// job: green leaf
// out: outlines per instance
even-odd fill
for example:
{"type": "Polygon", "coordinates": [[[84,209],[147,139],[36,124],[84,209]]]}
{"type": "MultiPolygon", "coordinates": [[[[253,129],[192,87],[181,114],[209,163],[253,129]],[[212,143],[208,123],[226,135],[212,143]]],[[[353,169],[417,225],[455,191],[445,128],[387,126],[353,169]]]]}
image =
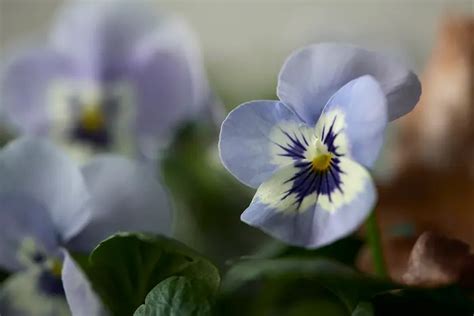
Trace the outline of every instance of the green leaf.
{"type": "Polygon", "coordinates": [[[216,143],[218,132],[203,124],[190,124],[182,127],[174,142],[167,149],[160,161],[163,176],[173,198],[176,223],[175,232],[175,237],[201,252],[211,257],[218,266],[223,266],[228,259],[237,257],[244,253],[252,251],[259,242],[268,238],[265,234],[241,222],[240,215],[251,201],[254,191],[239,182],[223,167],[219,159],[216,143]]]}
{"type": "Polygon", "coordinates": [[[361,274],[350,267],[333,260],[322,258],[311,258],[287,257],[276,259],[265,259],[243,260],[235,264],[228,272],[223,281],[223,290],[225,294],[229,294],[250,281],[261,280],[282,280],[295,279],[310,280],[329,290],[342,301],[350,312],[354,311],[358,303],[362,300],[369,300],[376,294],[380,292],[389,290],[400,287],[398,285],[361,274]]]}
{"type": "Polygon", "coordinates": [[[282,242],[276,240],[272,240],[262,246],[255,255],[250,256],[247,258],[262,259],[272,259],[286,257],[306,257],[319,258],[321,257],[330,258],[349,265],[353,265],[363,243],[363,241],[355,237],[350,236],[323,247],[315,249],[307,249],[288,245],[282,242]]]}
{"type": "Polygon", "coordinates": [[[161,236],[156,236],[134,233],[120,233],[109,238],[99,244],[86,261],[79,256],[73,256],[91,281],[95,290],[112,313],[118,316],[125,315],[130,316],[145,300],[145,296],[160,282],[172,276],[184,276],[198,280],[206,287],[208,293],[215,294],[219,288],[220,278],[217,268],[210,262],[194,251],[183,244],[171,239],[161,236]]]}
{"type": "Polygon", "coordinates": [[[139,307],[134,314],[134,316],[160,316],[164,315],[171,316],[205,316],[211,314],[211,303],[212,299],[206,289],[206,285],[202,280],[192,279],[185,277],[170,277],[157,285],[147,296],[144,304],[139,307]]]}

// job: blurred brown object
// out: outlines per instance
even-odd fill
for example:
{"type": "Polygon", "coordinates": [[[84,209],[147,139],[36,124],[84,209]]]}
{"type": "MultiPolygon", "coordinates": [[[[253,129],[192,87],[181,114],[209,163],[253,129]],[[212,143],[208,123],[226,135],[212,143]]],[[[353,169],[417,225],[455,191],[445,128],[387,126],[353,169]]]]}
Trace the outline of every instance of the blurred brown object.
{"type": "MultiPolygon", "coordinates": [[[[449,285],[455,283],[467,288],[474,288],[474,256],[470,251],[470,246],[465,242],[455,239],[451,239],[439,234],[432,232],[425,232],[417,238],[398,237],[383,241],[384,253],[384,257],[391,280],[397,283],[420,287],[437,287],[449,285]]],[[[357,261],[357,267],[364,272],[374,274],[372,257],[369,247],[365,246],[360,251],[357,261]]]]}
{"type": "MultiPolygon", "coordinates": [[[[409,257],[416,240],[415,238],[395,238],[383,241],[384,257],[390,279],[398,283],[403,283],[403,276],[407,270],[409,257]]],[[[363,246],[357,258],[356,266],[365,273],[374,274],[374,270],[370,247],[363,246]]]]}
{"type": "Polygon", "coordinates": [[[431,232],[426,232],[421,235],[416,242],[411,252],[406,273],[402,277],[403,281],[408,285],[427,287],[438,287],[458,283],[463,286],[472,288],[474,285],[474,278],[472,274],[474,271],[474,256],[470,251],[470,246],[462,241],[455,239],[451,239],[441,235],[431,232]]]}
{"type": "Polygon", "coordinates": [[[403,169],[418,165],[427,166],[434,169],[449,168],[462,165],[468,168],[474,168],[474,25],[474,18],[470,16],[453,16],[446,16],[441,24],[433,51],[421,79],[423,91],[420,100],[414,111],[400,121],[400,134],[399,141],[393,152],[395,162],[398,168],[403,169]]]}
{"type": "Polygon", "coordinates": [[[423,75],[422,82],[423,91],[420,102],[412,113],[406,116],[401,123],[400,140],[392,153],[398,162],[398,171],[391,181],[379,185],[379,202],[377,209],[383,240],[391,240],[394,227],[409,224],[413,227],[412,236],[418,236],[427,231],[434,231],[464,241],[474,247],[474,175],[474,129],[474,18],[450,16],[443,20],[432,56],[423,75]]]}

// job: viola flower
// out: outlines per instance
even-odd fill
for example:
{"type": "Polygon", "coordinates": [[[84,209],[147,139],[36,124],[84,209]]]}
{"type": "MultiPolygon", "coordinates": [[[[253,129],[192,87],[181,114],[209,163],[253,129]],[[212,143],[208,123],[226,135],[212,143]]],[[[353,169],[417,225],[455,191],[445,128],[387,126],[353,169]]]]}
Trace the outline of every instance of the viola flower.
{"type": "Polygon", "coordinates": [[[323,246],[352,233],[364,220],[372,209],[376,200],[376,193],[374,184],[367,169],[373,166],[382,145],[386,123],[407,113],[415,106],[420,94],[420,84],[415,74],[406,69],[395,61],[370,51],[344,44],[326,43],[306,47],[292,54],[286,61],[279,75],[277,93],[280,101],[252,101],[241,105],[232,111],[222,124],[219,146],[222,163],[235,177],[245,184],[258,189],[250,205],[240,217],[245,223],[259,228],[271,235],[290,244],[311,248],[323,246]]]}
{"type": "Polygon", "coordinates": [[[171,227],[171,217],[166,193],[146,166],[112,155],[99,156],[80,168],[63,153],[47,141],[30,138],[22,138],[7,145],[0,153],[0,222],[2,226],[0,233],[0,268],[12,273],[0,287],[0,314],[12,316],[21,315],[40,316],[69,315],[69,308],[65,298],[65,290],[61,279],[79,272],[72,271],[70,266],[62,273],[63,260],[69,258],[65,249],[77,252],[90,252],[101,240],[118,231],[139,231],[169,235],[171,227]]]}
{"type": "Polygon", "coordinates": [[[59,13],[52,29],[47,45],[26,51],[6,63],[1,86],[4,111],[11,124],[19,133],[48,136],[61,143],[74,145],[75,152],[83,151],[91,153],[115,150],[120,152],[150,156],[160,144],[166,143],[175,127],[184,121],[192,119],[207,109],[212,100],[202,61],[200,50],[194,34],[184,21],[175,17],[156,14],[156,9],[148,1],[71,1],[59,13]]]}

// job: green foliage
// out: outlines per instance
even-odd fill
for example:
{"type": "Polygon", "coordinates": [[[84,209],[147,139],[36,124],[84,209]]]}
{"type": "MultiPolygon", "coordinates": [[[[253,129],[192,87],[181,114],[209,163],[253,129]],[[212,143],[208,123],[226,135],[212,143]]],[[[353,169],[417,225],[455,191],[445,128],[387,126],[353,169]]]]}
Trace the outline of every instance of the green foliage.
{"type": "Polygon", "coordinates": [[[354,310],[360,301],[372,298],[375,294],[392,289],[397,288],[397,285],[361,274],[349,267],[345,265],[330,259],[323,258],[285,257],[287,258],[270,259],[243,260],[235,264],[228,272],[223,283],[223,287],[224,293],[228,293],[233,292],[246,283],[255,280],[278,280],[282,281],[293,280],[303,280],[310,281],[328,290],[341,300],[350,312],[354,310]]]}
{"type": "Polygon", "coordinates": [[[162,169],[164,177],[174,199],[175,209],[175,237],[210,257],[221,267],[228,258],[236,257],[253,250],[260,240],[267,237],[258,230],[250,227],[240,221],[240,215],[249,204],[253,195],[252,190],[241,184],[223,168],[218,156],[217,143],[218,131],[206,124],[190,124],[182,127],[175,139],[162,158],[162,169]]]}
{"type": "Polygon", "coordinates": [[[212,296],[208,291],[206,284],[201,280],[184,277],[170,277],[157,285],[147,296],[144,304],[140,306],[134,314],[134,316],[160,316],[164,315],[171,316],[206,316],[211,314],[212,296]]]}
{"type": "Polygon", "coordinates": [[[217,268],[205,258],[183,244],[171,239],[161,236],[154,236],[141,234],[121,233],[108,238],[97,246],[88,259],[84,260],[77,256],[75,258],[91,281],[95,290],[114,316],[131,315],[145,300],[146,295],[157,285],[162,281],[172,276],[182,276],[199,282],[209,295],[214,295],[218,290],[220,279],[217,268]]]}

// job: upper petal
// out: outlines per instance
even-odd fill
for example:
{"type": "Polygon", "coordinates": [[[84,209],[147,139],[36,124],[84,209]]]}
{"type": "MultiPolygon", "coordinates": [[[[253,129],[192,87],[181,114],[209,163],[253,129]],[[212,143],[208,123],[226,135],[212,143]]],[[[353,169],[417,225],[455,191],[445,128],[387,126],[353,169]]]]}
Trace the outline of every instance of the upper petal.
{"type": "Polygon", "coordinates": [[[102,316],[107,315],[105,309],[98,296],[93,289],[88,279],[71,257],[67,251],[65,251],[62,273],[62,280],[65,293],[68,304],[73,316],[102,316]]]}
{"type": "Polygon", "coordinates": [[[350,157],[359,163],[367,167],[371,167],[377,159],[380,150],[383,143],[384,133],[387,122],[387,107],[385,97],[378,83],[371,76],[364,76],[349,82],[336,92],[325,107],[315,129],[319,130],[326,129],[326,134],[332,126],[333,131],[337,137],[344,137],[347,139],[346,150],[350,157]]]}
{"type": "MultiPolygon", "coordinates": [[[[279,165],[276,159],[278,154],[275,150],[275,138],[280,138],[281,134],[277,135],[271,135],[280,131],[279,126],[284,125],[290,125],[292,130],[297,128],[302,122],[293,111],[280,102],[274,101],[252,101],[239,106],[228,114],[222,125],[220,134],[219,145],[220,157],[225,167],[238,179],[242,182],[252,187],[256,187],[272,175],[279,165]]],[[[287,140],[278,140],[283,146],[287,140]]]]}
{"type": "Polygon", "coordinates": [[[168,39],[168,35],[173,38],[171,29],[169,34],[160,32],[152,37],[147,38],[138,47],[130,62],[130,76],[135,94],[137,105],[135,129],[139,137],[148,137],[166,139],[177,124],[188,119],[196,112],[195,108],[202,97],[196,94],[204,92],[196,90],[197,83],[193,73],[195,65],[189,63],[185,52],[179,45],[168,39]]]}
{"type": "Polygon", "coordinates": [[[338,177],[339,185],[334,185],[334,179],[314,176],[313,178],[303,176],[306,182],[303,186],[295,177],[298,167],[291,165],[283,168],[274,174],[271,179],[260,186],[251,204],[241,216],[242,221],[248,224],[259,228],[274,237],[292,245],[310,248],[315,248],[323,246],[342,238],[355,231],[369,214],[375,204],[376,194],[375,188],[368,172],[354,161],[346,158],[340,158],[339,168],[341,171],[338,177]],[[301,201],[299,197],[302,190],[307,190],[306,194],[301,201]],[[294,187],[297,182],[298,188],[294,187]]]}
{"type": "Polygon", "coordinates": [[[397,61],[383,55],[351,45],[334,43],[323,43],[309,46],[295,52],[287,59],[280,71],[277,94],[282,101],[293,107],[298,114],[309,124],[314,124],[317,120],[322,111],[324,106],[332,95],[345,84],[352,80],[365,75],[371,75],[378,81],[387,99],[389,121],[393,120],[411,111],[418,101],[421,91],[421,85],[416,75],[397,61]]]}
{"type": "Polygon", "coordinates": [[[91,194],[94,207],[89,221],[82,231],[69,242],[71,248],[77,251],[90,251],[101,241],[107,237],[119,231],[134,231],[154,233],[168,235],[171,231],[171,217],[170,206],[167,194],[148,167],[117,156],[105,155],[93,160],[83,167],[82,171],[91,194]]]}
{"type": "Polygon", "coordinates": [[[116,79],[122,76],[127,66],[126,61],[140,39],[151,31],[159,24],[159,20],[151,2],[141,1],[119,0],[121,1],[69,1],[58,14],[51,36],[53,46],[59,51],[73,59],[78,66],[82,77],[99,81],[116,79]]]}
{"type": "Polygon", "coordinates": [[[60,237],[67,239],[74,235],[83,227],[89,216],[89,195],[82,175],[76,164],[57,148],[47,141],[28,137],[24,137],[10,143],[0,152],[0,193],[17,196],[23,196],[43,207],[49,214],[60,237]]]}
{"type": "Polygon", "coordinates": [[[47,107],[50,89],[54,82],[71,74],[73,70],[73,66],[68,58],[54,50],[41,48],[29,50],[22,54],[11,59],[3,68],[0,89],[0,93],[2,100],[1,104],[10,123],[22,133],[44,134],[50,126],[51,120],[49,116],[47,107]]]}

